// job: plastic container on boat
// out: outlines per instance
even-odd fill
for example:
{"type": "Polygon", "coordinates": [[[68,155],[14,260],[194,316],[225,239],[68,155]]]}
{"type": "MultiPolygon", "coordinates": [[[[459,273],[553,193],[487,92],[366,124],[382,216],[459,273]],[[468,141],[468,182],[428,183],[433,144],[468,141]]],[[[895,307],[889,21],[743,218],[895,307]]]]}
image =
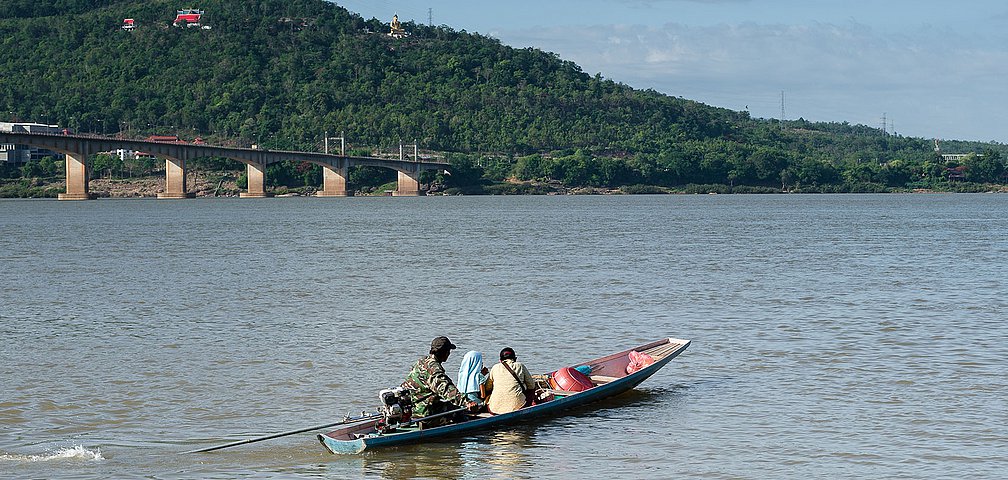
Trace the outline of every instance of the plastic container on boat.
{"type": "Polygon", "coordinates": [[[572,367],[565,367],[554,372],[550,379],[550,383],[555,389],[573,392],[578,392],[593,388],[593,384],[590,378],[572,367]]]}

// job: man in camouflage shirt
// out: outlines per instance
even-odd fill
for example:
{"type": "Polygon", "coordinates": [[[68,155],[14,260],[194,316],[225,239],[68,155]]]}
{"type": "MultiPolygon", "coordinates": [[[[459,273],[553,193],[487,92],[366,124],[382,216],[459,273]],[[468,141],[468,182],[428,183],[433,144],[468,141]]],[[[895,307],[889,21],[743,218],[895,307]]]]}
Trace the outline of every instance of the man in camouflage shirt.
{"type": "MultiPolygon", "coordinates": [[[[432,341],[429,355],[417,361],[401,386],[409,391],[413,405],[413,418],[434,415],[459,408],[464,405],[471,406],[453,383],[451,379],[445,372],[442,363],[446,361],[455,345],[451,343],[447,337],[439,336],[432,341]]],[[[426,426],[437,425],[449,422],[449,418],[443,417],[429,422],[424,422],[426,426]]]]}

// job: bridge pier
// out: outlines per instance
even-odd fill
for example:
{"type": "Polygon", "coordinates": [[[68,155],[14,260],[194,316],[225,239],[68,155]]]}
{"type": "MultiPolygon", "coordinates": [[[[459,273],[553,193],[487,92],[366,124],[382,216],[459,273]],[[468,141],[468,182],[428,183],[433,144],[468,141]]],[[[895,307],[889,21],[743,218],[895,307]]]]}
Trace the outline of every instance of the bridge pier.
{"type": "Polygon", "coordinates": [[[163,199],[176,199],[195,198],[195,193],[191,193],[187,192],[187,173],[184,160],[176,160],[169,157],[166,161],[165,188],[164,192],[158,193],[156,198],[163,199]]]}
{"type": "Polygon", "coordinates": [[[397,190],[392,193],[393,196],[420,196],[421,194],[419,187],[419,172],[413,173],[412,174],[398,170],[398,183],[397,190]]]}
{"type": "MultiPolygon", "coordinates": [[[[343,197],[348,196],[346,185],[347,169],[345,165],[337,168],[326,166],[322,166],[323,174],[323,189],[317,192],[315,196],[322,197],[343,197]]],[[[342,159],[339,163],[343,164],[345,163],[342,159]]]]}
{"type": "Polygon", "coordinates": [[[88,155],[81,153],[66,153],[66,173],[65,177],[66,185],[66,193],[62,193],[58,195],[58,200],[88,200],[93,198],[89,192],[89,169],[86,161],[88,155]]]}
{"type": "Polygon", "coordinates": [[[259,165],[247,164],[247,191],[239,194],[239,198],[263,198],[270,197],[273,195],[266,192],[264,185],[264,173],[265,167],[259,165]]]}

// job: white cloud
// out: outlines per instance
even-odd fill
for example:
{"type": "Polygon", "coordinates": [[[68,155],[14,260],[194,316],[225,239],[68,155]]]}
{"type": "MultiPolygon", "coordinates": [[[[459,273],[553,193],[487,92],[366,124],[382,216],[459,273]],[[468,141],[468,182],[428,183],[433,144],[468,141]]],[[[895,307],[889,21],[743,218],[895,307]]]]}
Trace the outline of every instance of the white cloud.
{"type": "Polygon", "coordinates": [[[516,46],[536,46],[578,63],[588,73],[596,72],[639,88],[648,88],[733,109],[750,108],[754,116],[777,117],[780,111],[780,91],[786,91],[788,117],[878,125],[884,112],[895,124],[896,130],[907,135],[1007,141],[1000,105],[1008,105],[1008,94],[1002,85],[1008,74],[1008,51],[988,46],[972,33],[925,27],[909,33],[887,34],[852,21],[845,24],[768,25],[751,23],[692,26],[670,23],[662,26],[608,25],[574,28],[570,26],[499,32],[503,41],[516,46]]]}

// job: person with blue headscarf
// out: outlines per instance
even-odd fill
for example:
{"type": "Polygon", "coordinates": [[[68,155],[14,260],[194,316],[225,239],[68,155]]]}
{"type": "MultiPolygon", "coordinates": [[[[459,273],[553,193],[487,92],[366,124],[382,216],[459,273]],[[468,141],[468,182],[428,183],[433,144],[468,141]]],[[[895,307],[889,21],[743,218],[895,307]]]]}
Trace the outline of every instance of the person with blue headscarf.
{"type": "Polygon", "coordinates": [[[459,390],[468,400],[482,403],[485,397],[484,390],[484,385],[487,379],[488,369],[484,366],[481,353],[477,351],[468,351],[463,358],[459,370],[457,385],[459,390]]]}

